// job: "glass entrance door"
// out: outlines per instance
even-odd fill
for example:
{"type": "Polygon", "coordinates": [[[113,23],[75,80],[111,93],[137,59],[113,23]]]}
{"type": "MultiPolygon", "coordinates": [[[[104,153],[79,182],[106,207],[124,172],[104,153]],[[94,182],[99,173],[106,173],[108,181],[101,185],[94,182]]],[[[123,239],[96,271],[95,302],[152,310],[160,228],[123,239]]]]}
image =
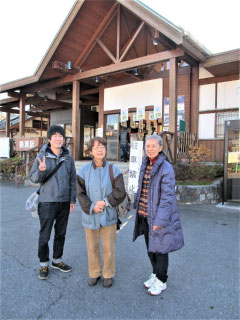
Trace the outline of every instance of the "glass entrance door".
{"type": "Polygon", "coordinates": [[[91,138],[93,138],[95,135],[95,128],[94,126],[84,125],[84,133],[83,150],[83,158],[89,158],[89,155],[87,151],[88,149],[88,144],[91,138]]]}
{"type": "Polygon", "coordinates": [[[106,125],[106,129],[107,149],[107,159],[109,160],[113,160],[118,161],[118,157],[119,141],[119,114],[114,114],[110,115],[107,115],[106,125]]]}
{"type": "Polygon", "coordinates": [[[240,127],[236,128],[236,124],[240,125],[240,120],[234,120],[232,121],[227,121],[229,125],[227,123],[227,131],[225,134],[225,155],[224,190],[224,201],[229,201],[240,202],[240,127]]]}

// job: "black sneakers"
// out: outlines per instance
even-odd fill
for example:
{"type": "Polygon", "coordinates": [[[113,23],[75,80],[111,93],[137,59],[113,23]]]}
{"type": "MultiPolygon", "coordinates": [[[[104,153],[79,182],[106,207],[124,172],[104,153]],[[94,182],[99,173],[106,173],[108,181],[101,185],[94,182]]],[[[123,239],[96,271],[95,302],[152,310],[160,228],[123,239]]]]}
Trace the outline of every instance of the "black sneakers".
{"type": "Polygon", "coordinates": [[[46,280],[48,279],[49,271],[48,267],[44,267],[46,266],[40,268],[39,277],[41,280],[46,280]]]}
{"type": "Polygon", "coordinates": [[[57,263],[52,262],[52,263],[51,267],[55,269],[57,269],[63,272],[68,272],[72,271],[72,267],[71,267],[67,265],[63,262],[57,263]]]}

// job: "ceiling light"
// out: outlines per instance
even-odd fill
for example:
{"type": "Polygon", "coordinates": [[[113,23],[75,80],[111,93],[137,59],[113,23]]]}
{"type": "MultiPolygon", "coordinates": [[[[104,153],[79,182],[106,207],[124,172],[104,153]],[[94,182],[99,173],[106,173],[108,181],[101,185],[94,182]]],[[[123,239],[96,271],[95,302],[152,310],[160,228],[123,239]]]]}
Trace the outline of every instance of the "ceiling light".
{"type": "Polygon", "coordinates": [[[137,76],[138,74],[139,76],[138,68],[135,68],[133,71],[133,75],[137,76]]]}
{"type": "Polygon", "coordinates": [[[99,81],[99,79],[96,75],[95,80],[95,82],[98,83],[99,81]]]}
{"type": "Polygon", "coordinates": [[[158,41],[154,38],[152,40],[153,45],[156,46],[158,45],[158,41]]]}
{"type": "Polygon", "coordinates": [[[73,62],[69,61],[67,63],[67,69],[70,70],[72,69],[72,63],[73,62]]]}

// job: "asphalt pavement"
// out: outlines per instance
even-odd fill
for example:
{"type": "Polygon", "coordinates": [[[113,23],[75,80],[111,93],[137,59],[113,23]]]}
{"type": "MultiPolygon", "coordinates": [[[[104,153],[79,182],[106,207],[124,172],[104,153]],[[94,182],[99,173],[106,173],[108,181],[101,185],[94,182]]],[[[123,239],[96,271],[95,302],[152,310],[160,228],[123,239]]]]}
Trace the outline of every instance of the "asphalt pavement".
{"type": "MultiPolygon", "coordinates": [[[[94,287],[88,287],[87,282],[88,278],[87,255],[84,230],[81,224],[81,216],[78,204],[70,215],[64,251],[64,262],[74,267],[71,273],[64,273],[51,268],[48,281],[38,279],[39,267],[37,249],[39,226],[39,218],[32,218],[31,214],[25,211],[24,206],[26,199],[36,188],[20,186],[16,188],[14,184],[1,182],[1,320],[13,319],[56,319],[60,320],[89,319],[109,320],[116,319],[216,319],[239,319],[239,223],[240,211],[229,208],[220,208],[215,205],[191,205],[179,207],[185,240],[185,246],[180,251],[170,254],[168,287],[161,295],[155,297],[148,295],[143,283],[151,273],[151,267],[147,255],[143,237],[138,238],[137,242],[132,242],[133,225],[135,213],[132,209],[129,219],[123,220],[122,229],[118,232],[116,247],[116,273],[113,286],[105,289],[100,282],[94,287]]],[[[52,253],[52,236],[50,242],[50,253],[52,253]]]]}

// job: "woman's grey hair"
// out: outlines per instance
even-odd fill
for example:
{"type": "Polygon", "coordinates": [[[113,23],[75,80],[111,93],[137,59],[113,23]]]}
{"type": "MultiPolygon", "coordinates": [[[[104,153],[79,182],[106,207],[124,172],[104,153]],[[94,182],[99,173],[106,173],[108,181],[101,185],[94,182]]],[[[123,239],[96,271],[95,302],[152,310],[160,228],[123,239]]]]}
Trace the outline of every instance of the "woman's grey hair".
{"type": "Polygon", "coordinates": [[[153,134],[154,135],[147,136],[145,139],[145,146],[147,141],[147,140],[154,139],[155,139],[161,147],[163,145],[163,141],[161,137],[159,135],[153,134]]]}

